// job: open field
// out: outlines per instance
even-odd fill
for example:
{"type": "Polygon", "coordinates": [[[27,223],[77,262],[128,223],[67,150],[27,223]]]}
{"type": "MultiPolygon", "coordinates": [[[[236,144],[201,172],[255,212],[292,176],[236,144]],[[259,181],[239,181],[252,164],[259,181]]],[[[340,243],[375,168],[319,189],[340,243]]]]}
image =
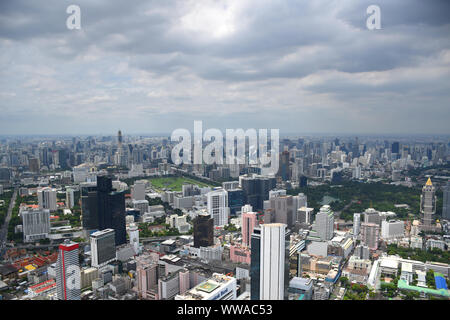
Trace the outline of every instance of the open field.
{"type": "Polygon", "coordinates": [[[159,178],[153,178],[149,179],[150,182],[153,188],[158,190],[159,191],[166,189],[173,191],[181,191],[182,189],[182,185],[185,183],[194,184],[199,186],[200,187],[212,187],[212,185],[209,185],[205,183],[197,181],[196,180],[185,177],[161,177],[159,178]]]}

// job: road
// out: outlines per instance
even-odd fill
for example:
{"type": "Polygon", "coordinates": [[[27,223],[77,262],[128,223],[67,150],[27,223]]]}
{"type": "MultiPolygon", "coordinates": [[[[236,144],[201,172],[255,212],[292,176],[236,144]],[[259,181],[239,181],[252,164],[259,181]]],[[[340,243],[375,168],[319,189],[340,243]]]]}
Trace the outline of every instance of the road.
{"type": "Polygon", "coordinates": [[[12,211],[15,205],[15,203],[17,195],[17,189],[14,189],[14,190],[10,203],[5,221],[4,225],[1,227],[0,232],[0,260],[1,260],[6,251],[6,245],[8,230],[9,221],[10,221],[12,215],[12,211]]]}

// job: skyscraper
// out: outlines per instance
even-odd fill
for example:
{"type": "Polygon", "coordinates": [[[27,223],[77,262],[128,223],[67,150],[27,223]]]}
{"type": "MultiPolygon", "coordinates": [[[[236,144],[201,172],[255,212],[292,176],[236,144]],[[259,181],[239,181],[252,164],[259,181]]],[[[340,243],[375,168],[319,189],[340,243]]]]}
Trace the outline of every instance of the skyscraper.
{"type": "Polygon", "coordinates": [[[75,204],[74,201],[74,190],[70,188],[67,188],[66,191],[66,207],[71,209],[72,208],[73,208],[75,204]]]}
{"type": "Polygon", "coordinates": [[[378,224],[374,223],[362,223],[361,226],[361,240],[364,245],[368,246],[371,250],[375,250],[378,249],[378,243],[380,235],[380,227],[378,224]]]}
{"type": "Polygon", "coordinates": [[[316,214],[316,218],[312,228],[311,234],[317,235],[323,241],[332,240],[334,233],[334,214],[329,205],[325,205],[320,208],[320,211],[316,214]]]}
{"type": "Polygon", "coordinates": [[[125,199],[124,191],[120,192],[114,191],[112,187],[112,179],[107,176],[97,176],[97,185],[87,184],[81,186],[82,211],[83,221],[83,228],[90,230],[102,230],[110,228],[115,230],[115,237],[116,245],[126,244],[125,199]]]}
{"type": "Polygon", "coordinates": [[[269,200],[269,191],[276,187],[276,180],[274,177],[256,176],[240,176],[240,182],[241,186],[244,192],[244,200],[246,204],[250,204],[254,209],[256,211],[263,210],[264,206],[264,200],[269,200]]]}
{"type": "Polygon", "coordinates": [[[56,266],[57,299],[62,300],[80,300],[80,296],[81,284],[79,262],[78,251],[79,245],[76,243],[66,239],[63,243],[59,245],[59,251],[56,266]]]}
{"type": "Polygon", "coordinates": [[[289,264],[286,264],[286,224],[275,223],[273,224],[265,224],[261,225],[260,265],[260,300],[284,300],[285,296],[285,290],[287,290],[289,278],[289,264]]]}
{"type": "Polygon", "coordinates": [[[258,215],[254,212],[244,212],[246,213],[242,213],[242,241],[243,245],[251,247],[251,236],[255,227],[258,225],[257,216],[258,215]]]}
{"type": "Polygon", "coordinates": [[[116,259],[115,233],[114,229],[107,229],[98,231],[91,234],[90,240],[91,248],[91,266],[95,267],[99,267],[104,265],[116,259]]]}
{"type": "Polygon", "coordinates": [[[50,231],[50,214],[49,210],[45,209],[32,209],[28,210],[22,210],[20,213],[23,223],[23,234],[25,242],[29,242],[47,238],[50,231]]]}
{"type": "Polygon", "coordinates": [[[193,220],[194,236],[194,247],[198,248],[201,247],[208,247],[214,245],[214,222],[210,215],[200,214],[193,220]]]}
{"type": "Polygon", "coordinates": [[[448,181],[446,185],[443,189],[443,204],[442,217],[445,219],[450,220],[450,181],[448,181]]]}
{"type": "Polygon", "coordinates": [[[47,209],[51,211],[56,211],[57,209],[56,193],[56,189],[55,189],[47,187],[45,188],[40,189],[37,191],[38,201],[39,207],[42,209],[47,209]]]}
{"type": "Polygon", "coordinates": [[[286,224],[290,229],[293,224],[296,217],[296,212],[297,210],[296,203],[294,204],[293,196],[281,196],[275,197],[270,198],[270,207],[265,214],[264,221],[266,223],[281,223],[286,224]]]}
{"type": "Polygon", "coordinates": [[[280,155],[279,176],[281,177],[282,181],[286,181],[289,180],[290,175],[289,166],[289,151],[285,150],[280,155]]]}
{"type": "Polygon", "coordinates": [[[228,206],[228,196],[227,192],[223,189],[220,189],[211,191],[207,195],[207,202],[208,212],[214,220],[214,226],[223,226],[228,224],[229,215],[230,210],[228,206]]]}
{"type": "Polygon", "coordinates": [[[434,215],[436,211],[436,204],[437,200],[435,194],[435,187],[433,186],[430,177],[423,188],[420,203],[420,208],[422,216],[422,229],[427,230],[431,230],[435,227],[434,219],[434,215]]]}

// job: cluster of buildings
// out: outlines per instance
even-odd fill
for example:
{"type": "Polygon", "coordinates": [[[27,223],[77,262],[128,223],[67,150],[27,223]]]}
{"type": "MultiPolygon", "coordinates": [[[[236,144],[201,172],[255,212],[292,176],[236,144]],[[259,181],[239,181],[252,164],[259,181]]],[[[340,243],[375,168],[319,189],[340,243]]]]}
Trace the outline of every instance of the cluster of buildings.
{"type": "MultiPolygon", "coordinates": [[[[387,178],[394,183],[409,184],[410,180],[400,181],[404,169],[443,163],[449,158],[446,144],[406,143],[368,140],[360,143],[358,138],[322,140],[284,139],[281,143],[279,170],[276,175],[263,175],[260,167],[252,165],[173,165],[170,160],[171,142],[164,138],[123,137],[121,131],[116,138],[91,138],[17,146],[20,152],[0,150],[0,179],[9,187],[16,186],[20,196],[36,195],[37,205],[21,205],[19,212],[21,223],[15,230],[23,233],[23,241],[32,245],[45,245],[45,240],[57,248],[52,257],[43,263],[29,260],[15,266],[12,260],[0,267],[1,282],[10,284],[20,281],[18,287],[23,299],[50,299],[71,300],[94,299],[126,300],[130,299],[163,300],[321,300],[342,298],[346,288],[338,287],[340,278],[378,290],[383,279],[400,275],[404,288],[416,286],[424,288],[423,276],[430,268],[448,278],[449,264],[408,260],[386,254],[386,245],[393,244],[404,247],[423,250],[448,250],[448,238],[435,233],[445,232],[450,209],[450,183],[442,186],[444,197],[441,222],[436,219],[437,202],[436,187],[429,178],[423,187],[420,202],[420,220],[400,220],[394,212],[383,212],[370,208],[354,214],[352,223],[341,226],[331,206],[325,204],[315,208],[308,206],[308,197],[303,193],[292,192],[293,188],[319,185],[329,181],[337,183],[345,179],[367,182],[377,178],[387,178]],[[189,175],[191,182],[183,184],[180,191],[154,188],[148,177],[189,175]],[[80,214],[80,225],[75,227],[66,222],[75,213],[80,214]],[[159,236],[142,237],[145,228],[159,236]],[[191,179],[202,179],[202,186],[196,185],[191,179]],[[176,229],[177,235],[162,232],[176,229]],[[63,169],[56,173],[45,174],[56,169],[63,169]],[[209,183],[220,187],[204,186],[209,183]]],[[[430,294],[446,295],[443,288],[430,294]]]]}

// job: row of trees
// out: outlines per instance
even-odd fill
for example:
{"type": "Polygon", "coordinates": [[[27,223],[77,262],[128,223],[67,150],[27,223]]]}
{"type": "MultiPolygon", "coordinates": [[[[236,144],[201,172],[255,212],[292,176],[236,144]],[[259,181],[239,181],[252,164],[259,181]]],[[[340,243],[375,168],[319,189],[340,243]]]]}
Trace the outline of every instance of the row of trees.
{"type": "Polygon", "coordinates": [[[301,192],[306,194],[308,198],[308,206],[313,207],[316,211],[320,209],[321,203],[324,196],[328,196],[339,199],[330,203],[331,208],[335,211],[343,210],[340,217],[347,221],[352,220],[354,213],[363,211],[369,207],[372,207],[380,211],[393,211],[397,213],[400,218],[405,218],[409,215],[407,210],[400,210],[394,207],[394,204],[409,204],[412,214],[418,214],[419,212],[421,190],[419,189],[380,183],[363,183],[351,181],[343,183],[339,186],[328,184],[318,186],[293,189],[288,191],[288,194],[295,195],[301,192]],[[351,203],[351,206],[344,210],[345,206],[351,203]]]}
{"type": "Polygon", "coordinates": [[[433,248],[432,250],[423,250],[415,248],[408,248],[400,247],[395,244],[387,244],[387,253],[390,255],[398,255],[405,259],[410,259],[419,261],[424,262],[428,261],[432,261],[444,263],[448,263],[450,260],[450,251],[443,251],[437,248],[433,248]]]}

